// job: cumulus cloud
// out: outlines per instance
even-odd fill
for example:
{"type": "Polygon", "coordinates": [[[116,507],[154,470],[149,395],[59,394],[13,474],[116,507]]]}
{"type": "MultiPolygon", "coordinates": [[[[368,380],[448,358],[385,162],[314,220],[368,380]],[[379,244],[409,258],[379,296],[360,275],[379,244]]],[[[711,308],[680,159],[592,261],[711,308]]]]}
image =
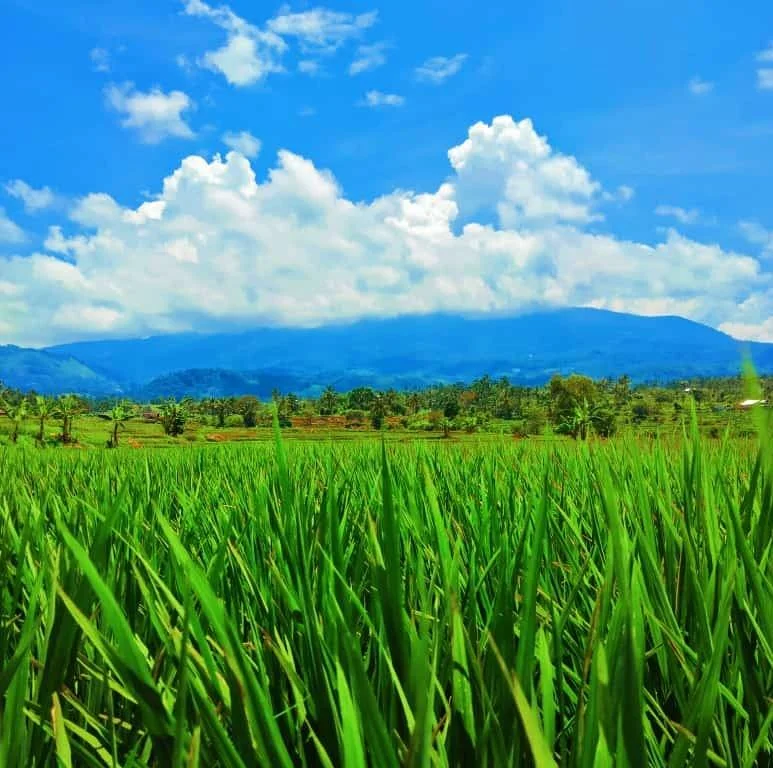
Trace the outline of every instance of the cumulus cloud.
{"type": "Polygon", "coordinates": [[[378,68],[386,63],[386,51],[389,47],[386,42],[373,43],[375,44],[361,45],[358,47],[356,56],[349,66],[349,75],[355,75],[378,68]]]}
{"type": "Polygon", "coordinates": [[[416,68],[415,72],[417,79],[435,84],[439,84],[459,72],[468,57],[467,53],[460,53],[450,57],[440,56],[432,57],[426,60],[423,64],[416,68]]]}
{"type": "Polygon", "coordinates": [[[470,128],[467,140],[449,151],[448,156],[456,177],[457,198],[464,216],[473,216],[483,209],[497,212],[502,227],[511,227],[526,223],[559,221],[583,223],[603,218],[593,209],[600,199],[601,187],[574,158],[554,151],[545,139],[536,132],[530,118],[516,121],[510,116],[495,117],[491,124],[477,123],[470,128]]]}
{"type": "Polygon", "coordinates": [[[668,205],[658,205],[654,211],[657,216],[673,218],[683,224],[692,224],[697,222],[700,217],[700,211],[697,209],[686,209],[678,206],[668,205]]]}
{"type": "Polygon", "coordinates": [[[386,93],[376,90],[370,90],[365,95],[364,99],[359,102],[360,106],[366,106],[371,108],[375,108],[383,106],[399,107],[404,105],[405,101],[404,97],[397,94],[392,94],[386,93]]]}
{"type": "Polygon", "coordinates": [[[250,158],[254,158],[258,156],[262,145],[260,140],[247,131],[243,131],[238,133],[230,132],[226,132],[222,138],[224,143],[230,148],[250,158]]]}
{"type": "Polygon", "coordinates": [[[654,246],[586,230],[601,188],[575,159],[554,151],[527,120],[504,117],[470,127],[467,139],[450,150],[451,175],[434,190],[419,192],[396,190],[370,201],[349,200],[331,172],[317,168],[312,161],[284,149],[264,178],[258,178],[248,159],[237,151],[211,159],[190,155],[164,180],[157,197],[136,208],[125,207],[108,195],[94,194],[80,200],[71,214],[71,232],[52,228],[45,250],[28,257],[6,256],[0,263],[4,301],[0,302],[0,343],[47,343],[88,336],[124,336],[195,329],[202,330],[269,323],[308,325],[366,317],[438,311],[516,312],[540,306],[598,306],[649,314],[674,313],[762,338],[772,338],[773,284],[756,258],[693,240],[672,229],[654,246]],[[480,204],[500,213],[499,223],[469,218],[472,192],[480,204]],[[499,165],[496,185],[488,179],[499,165]]]}
{"type": "Polygon", "coordinates": [[[21,228],[7,216],[4,209],[0,206],[0,244],[4,243],[17,244],[25,241],[25,234],[21,228]]]}
{"type": "Polygon", "coordinates": [[[693,77],[688,84],[688,90],[694,95],[698,96],[710,93],[714,87],[714,83],[703,79],[699,77],[693,77]]]}
{"type": "Polygon", "coordinates": [[[25,209],[28,213],[35,213],[53,205],[55,201],[55,195],[48,186],[39,189],[35,189],[21,179],[17,179],[6,183],[5,188],[6,192],[11,196],[22,201],[25,209]]]}
{"type": "Polygon", "coordinates": [[[108,106],[123,115],[122,126],[136,130],[141,140],[147,143],[154,144],[171,137],[190,139],[195,135],[181,114],[193,108],[193,103],[186,93],[176,90],[166,93],[156,87],[147,92],[142,92],[135,89],[133,83],[125,83],[121,85],[112,84],[105,89],[105,96],[108,106]]]}

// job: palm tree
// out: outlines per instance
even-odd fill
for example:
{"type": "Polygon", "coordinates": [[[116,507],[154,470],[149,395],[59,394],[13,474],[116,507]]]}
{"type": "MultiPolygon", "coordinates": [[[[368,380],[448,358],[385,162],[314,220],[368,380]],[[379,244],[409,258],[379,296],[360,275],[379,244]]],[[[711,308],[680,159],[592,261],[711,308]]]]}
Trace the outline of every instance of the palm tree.
{"type": "Polygon", "coordinates": [[[174,399],[170,399],[161,406],[161,421],[165,434],[175,437],[183,434],[187,419],[190,400],[188,399],[178,402],[174,399]]]}
{"type": "Polygon", "coordinates": [[[12,425],[12,430],[10,436],[11,443],[17,443],[19,432],[27,412],[27,401],[23,399],[13,405],[4,400],[0,400],[0,404],[5,412],[12,425]]]}
{"type": "Polygon", "coordinates": [[[132,407],[125,403],[118,403],[109,412],[97,414],[99,418],[106,420],[111,422],[111,437],[107,443],[108,447],[113,448],[118,447],[119,443],[119,430],[125,428],[125,423],[135,417],[132,407]]]}
{"type": "Polygon", "coordinates": [[[74,417],[79,411],[79,406],[77,398],[73,395],[69,394],[60,397],[56,404],[55,414],[62,419],[62,443],[70,443],[72,440],[72,425],[74,417]]]}
{"type": "Polygon", "coordinates": [[[36,415],[38,419],[39,427],[37,439],[41,444],[45,442],[45,427],[46,421],[55,413],[56,407],[54,401],[50,398],[40,395],[36,395],[35,400],[35,405],[36,415]]]}
{"type": "Polygon", "coordinates": [[[338,400],[336,392],[332,385],[328,385],[325,389],[320,397],[319,401],[320,415],[331,415],[335,412],[338,400]]]}
{"type": "Polygon", "coordinates": [[[566,432],[576,439],[585,440],[594,431],[601,436],[608,437],[614,430],[614,419],[604,405],[598,403],[590,404],[586,398],[576,405],[573,411],[561,425],[562,431],[566,432]]]}

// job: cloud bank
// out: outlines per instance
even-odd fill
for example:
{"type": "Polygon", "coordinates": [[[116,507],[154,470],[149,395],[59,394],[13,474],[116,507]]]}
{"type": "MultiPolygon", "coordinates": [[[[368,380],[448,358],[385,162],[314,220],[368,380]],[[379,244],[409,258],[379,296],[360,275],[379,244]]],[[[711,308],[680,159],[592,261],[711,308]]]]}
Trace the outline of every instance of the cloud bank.
{"type": "Polygon", "coordinates": [[[43,250],[26,257],[0,247],[0,343],[43,344],[88,337],[127,336],[193,329],[202,330],[270,323],[309,325],[368,317],[430,312],[517,312],[544,306],[593,306],[646,314],[679,314],[747,337],[773,340],[773,288],[770,275],[756,258],[692,240],[672,228],[654,246],[595,232],[610,196],[576,158],[557,152],[529,121],[505,116],[471,126],[466,139],[449,150],[450,176],[429,192],[394,190],[368,202],[347,199],[332,173],[285,149],[265,178],[258,179],[247,156],[237,151],[209,159],[191,154],[163,182],[156,198],[132,210],[104,194],[90,194],[76,204],[65,227],[52,227],[43,250]]]}

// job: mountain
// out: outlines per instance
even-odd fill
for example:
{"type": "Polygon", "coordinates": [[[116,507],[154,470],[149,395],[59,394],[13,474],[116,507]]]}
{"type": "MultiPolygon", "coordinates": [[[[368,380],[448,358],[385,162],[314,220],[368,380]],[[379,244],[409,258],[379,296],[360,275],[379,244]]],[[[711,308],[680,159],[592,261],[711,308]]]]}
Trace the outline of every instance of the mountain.
{"type": "Polygon", "coordinates": [[[760,372],[773,372],[773,344],[741,343],[714,329],[679,317],[643,317],[592,309],[568,309],[510,317],[467,317],[439,314],[376,320],[306,329],[264,328],[229,334],[179,334],[138,339],[74,343],[37,351],[0,346],[0,380],[11,386],[47,392],[77,391],[86,394],[117,394],[123,392],[144,398],[189,394],[197,396],[253,393],[266,398],[274,388],[314,396],[328,383],[343,391],[358,386],[409,388],[443,382],[468,381],[485,373],[525,384],[542,384],[554,373],[580,372],[596,377],[616,377],[626,372],[634,381],[662,381],[701,376],[738,374],[743,351],[748,350],[760,372]]]}
{"type": "Polygon", "coordinates": [[[96,374],[133,391],[170,394],[235,393],[242,387],[262,396],[275,387],[310,394],[329,383],[342,390],[361,385],[403,387],[472,379],[485,373],[523,383],[543,383],[554,373],[582,372],[595,377],[628,375],[635,381],[670,380],[695,376],[727,375],[739,372],[743,349],[749,350],[760,372],[773,372],[773,344],[741,343],[714,329],[679,317],[644,317],[593,309],[575,308],[510,317],[466,317],[440,314],[364,320],[354,323],[302,329],[273,327],[228,334],[179,334],[130,340],[85,342],[53,347],[46,351],[51,355],[78,359],[96,374]]]}
{"type": "Polygon", "coordinates": [[[35,391],[42,394],[56,394],[64,392],[76,392],[88,395],[119,394],[123,391],[120,385],[109,377],[101,375],[70,355],[22,348],[15,346],[0,346],[0,382],[12,388],[35,391]]]}

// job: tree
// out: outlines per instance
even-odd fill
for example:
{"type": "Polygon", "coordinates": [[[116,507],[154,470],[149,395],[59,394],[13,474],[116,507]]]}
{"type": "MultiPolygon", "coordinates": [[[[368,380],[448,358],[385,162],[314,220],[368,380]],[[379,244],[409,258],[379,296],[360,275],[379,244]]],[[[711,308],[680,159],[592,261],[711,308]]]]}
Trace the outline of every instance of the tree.
{"type": "Polygon", "coordinates": [[[575,439],[585,440],[593,432],[603,437],[609,437],[614,433],[615,425],[614,414],[600,404],[591,404],[586,399],[577,404],[573,412],[560,426],[562,431],[568,433],[575,439]]]}
{"type": "Polygon", "coordinates": [[[320,414],[326,416],[333,415],[337,409],[338,398],[335,390],[332,386],[328,385],[320,396],[319,403],[320,414]]]}
{"type": "Polygon", "coordinates": [[[421,399],[418,393],[412,392],[407,396],[406,403],[409,413],[414,416],[420,409],[422,404],[421,399]]]}
{"type": "Polygon", "coordinates": [[[565,425],[573,420],[578,409],[582,410],[586,403],[590,408],[598,401],[598,392],[593,380],[585,376],[573,374],[565,379],[559,375],[555,375],[551,380],[549,386],[550,403],[551,411],[554,421],[558,425],[565,425]]]}
{"type": "Polygon", "coordinates": [[[36,395],[35,400],[35,409],[39,427],[37,437],[38,442],[45,443],[45,427],[46,421],[56,412],[56,405],[54,401],[47,397],[40,395],[36,395]]]}
{"type": "Polygon", "coordinates": [[[226,419],[233,411],[233,401],[229,398],[218,398],[216,399],[212,399],[211,404],[212,411],[217,419],[217,426],[220,428],[224,428],[226,419]]]}
{"type": "Polygon", "coordinates": [[[13,444],[17,442],[20,430],[27,413],[27,399],[23,399],[13,405],[6,400],[0,400],[0,404],[5,412],[7,417],[11,422],[12,428],[10,439],[13,444]]]}
{"type": "Polygon", "coordinates": [[[359,387],[352,390],[348,393],[348,405],[349,409],[367,411],[371,410],[376,394],[370,387],[359,387]]]}
{"type": "Polygon", "coordinates": [[[175,437],[183,434],[188,416],[189,404],[189,400],[178,401],[171,399],[162,404],[160,409],[161,415],[161,421],[165,434],[175,437]]]}
{"type": "Polygon", "coordinates": [[[119,430],[125,429],[125,423],[134,417],[134,412],[130,405],[126,403],[120,403],[115,405],[107,412],[96,414],[100,419],[110,421],[111,423],[111,436],[106,443],[109,448],[116,448],[119,444],[119,430]]]}
{"type": "Polygon", "coordinates": [[[245,427],[252,428],[257,425],[257,418],[260,407],[260,402],[258,398],[251,395],[240,397],[236,404],[236,410],[241,416],[245,427]]]}
{"type": "Polygon", "coordinates": [[[377,394],[372,401],[370,411],[371,419],[371,423],[374,429],[379,430],[382,428],[384,419],[386,415],[386,403],[383,396],[381,394],[377,394]]]}
{"type": "Polygon", "coordinates": [[[458,415],[460,411],[460,405],[458,397],[451,395],[446,401],[443,408],[444,415],[446,419],[455,419],[458,415]]]}
{"type": "Polygon", "coordinates": [[[62,434],[61,436],[62,442],[66,444],[72,442],[72,426],[74,418],[80,411],[81,409],[78,399],[71,394],[61,396],[57,401],[55,413],[62,419],[62,434]]]}
{"type": "Polygon", "coordinates": [[[626,375],[621,375],[613,386],[613,391],[616,407],[620,408],[628,402],[630,398],[630,378],[626,375]]]}

